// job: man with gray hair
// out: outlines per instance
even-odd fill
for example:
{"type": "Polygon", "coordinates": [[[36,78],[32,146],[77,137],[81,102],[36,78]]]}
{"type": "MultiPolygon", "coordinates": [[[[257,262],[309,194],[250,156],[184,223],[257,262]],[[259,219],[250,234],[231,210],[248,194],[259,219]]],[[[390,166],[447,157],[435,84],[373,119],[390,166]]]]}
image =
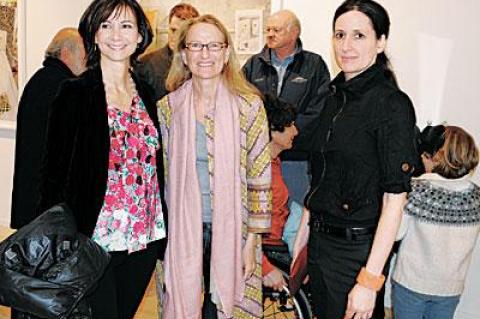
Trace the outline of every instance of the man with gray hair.
{"type": "Polygon", "coordinates": [[[85,52],[82,39],[76,28],[64,28],[59,31],[48,45],[42,67],[33,75],[26,85],[20,100],[17,117],[14,177],[13,182],[11,218],[11,227],[17,229],[27,224],[35,218],[36,205],[38,200],[38,193],[39,173],[45,150],[45,139],[49,109],[62,83],[66,80],[77,76],[85,70],[85,52]]]}
{"type": "Polygon", "coordinates": [[[289,191],[290,199],[302,205],[305,194],[308,190],[309,184],[307,157],[309,153],[300,151],[308,140],[309,134],[313,129],[323,107],[328,93],[328,86],[330,82],[330,75],[325,63],[320,55],[304,50],[300,39],[301,25],[299,20],[294,13],[288,10],[281,10],[268,18],[266,25],[266,45],[261,52],[253,56],[245,63],[243,70],[248,80],[264,94],[271,93],[293,105],[297,114],[295,125],[299,134],[294,140],[293,149],[282,152],[282,172],[289,191]]]}

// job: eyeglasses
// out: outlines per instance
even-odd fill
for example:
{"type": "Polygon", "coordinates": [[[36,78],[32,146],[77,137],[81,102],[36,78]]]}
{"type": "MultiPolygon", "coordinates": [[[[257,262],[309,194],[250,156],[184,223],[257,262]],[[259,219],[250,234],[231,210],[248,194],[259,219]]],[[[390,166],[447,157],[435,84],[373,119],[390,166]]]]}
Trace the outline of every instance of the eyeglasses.
{"type": "Polygon", "coordinates": [[[216,52],[221,50],[227,46],[225,43],[219,42],[212,42],[205,44],[199,43],[201,42],[191,42],[185,44],[185,48],[186,48],[190,51],[201,51],[204,49],[202,48],[207,48],[208,51],[216,52]]]}

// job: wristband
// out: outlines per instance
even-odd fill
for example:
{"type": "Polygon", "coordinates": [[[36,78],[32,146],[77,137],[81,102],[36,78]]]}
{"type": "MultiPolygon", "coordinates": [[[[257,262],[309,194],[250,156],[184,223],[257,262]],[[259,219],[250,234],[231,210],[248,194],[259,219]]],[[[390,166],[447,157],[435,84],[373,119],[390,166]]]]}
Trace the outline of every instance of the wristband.
{"type": "Polygon", "coordinates": [[[375,275],[369,272],[368,271],[365,267],[362,267],[356,279],[357,283],[366,288],[373,290],[377,292],[382,288],[385,281],[385,276],[382,274],[378,276],[375,275]]]}

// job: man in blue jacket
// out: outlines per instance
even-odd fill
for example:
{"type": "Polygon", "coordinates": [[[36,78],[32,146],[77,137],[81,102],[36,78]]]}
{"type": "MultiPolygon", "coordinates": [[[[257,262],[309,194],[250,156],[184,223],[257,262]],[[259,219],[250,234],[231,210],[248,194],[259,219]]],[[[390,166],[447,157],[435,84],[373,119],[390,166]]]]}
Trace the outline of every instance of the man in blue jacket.
{"type": "Polygon", "coordinates": [[[295,138],[293,149],[282,152],[282,161],[283,175],[290,194],[290,199],[302,204],[310,183],[309,179],[307,159],[308,153],[296,150],[307,140],[311,131],[323,108],[328,91],[328,87],[330,80],[329,72],[325,63],[320,55],[304,50],[300,39],[301,27],[300,21],[292,11],[283,10],[273,14],[266,22],[266,45],[261,52],[251,57],[245,64],[243,68],[246,78],[263,93],[271,93],[293,105],[297,114],[295,125],[300,134],[295,138]]]}

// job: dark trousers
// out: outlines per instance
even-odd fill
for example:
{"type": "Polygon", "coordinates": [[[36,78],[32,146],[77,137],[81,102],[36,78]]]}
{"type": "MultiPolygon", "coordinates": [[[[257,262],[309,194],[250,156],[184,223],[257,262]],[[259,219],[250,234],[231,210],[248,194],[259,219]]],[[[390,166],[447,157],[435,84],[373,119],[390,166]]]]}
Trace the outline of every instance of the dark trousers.
{"type": "Polygon", "coordinates": [[[104,275],[99,282],[96,290],[90,295],[87,298],[91,306],[94,319],[129,319],[133,317],[142,299],[151,277],[154,270],[159,251],[160,240],[149,244],[145,250],[135,252],[129,255],[126,251],[118,252],[111,252],[111,261],[104,275]]]}
{"type": "MultiPolygon", "coordinates": [[[[310,278],[312,296],[312,300],[314,312],[318,319],[343,319],[345,312],[348,298],[348,294],[356,282],[356,277],[360,271],[361,267],[365,266],[373,241],[373,235],[369,238],[365,238],[361,240],[350,240],[339,238],[319,232],[311,231],[308,244],[308,271],[310,278]]],[[[384,319],[384,288],[377,293],[376,303],[372,319],[384,319]]],[[[387,276],[389,265],[388,261],[384,271],[385,276],[387,276]]]]}
{"type": "Polygon", "coordinates": [[[210,273],[211,253],[211,249],[212,229],[211,224],[203,223],[203,266],[204,288],[204,301],[202,309],[202,319],[217,319],[217,310],[216,305],[212,302],[211,298],[210,289],[210,273]]]}

